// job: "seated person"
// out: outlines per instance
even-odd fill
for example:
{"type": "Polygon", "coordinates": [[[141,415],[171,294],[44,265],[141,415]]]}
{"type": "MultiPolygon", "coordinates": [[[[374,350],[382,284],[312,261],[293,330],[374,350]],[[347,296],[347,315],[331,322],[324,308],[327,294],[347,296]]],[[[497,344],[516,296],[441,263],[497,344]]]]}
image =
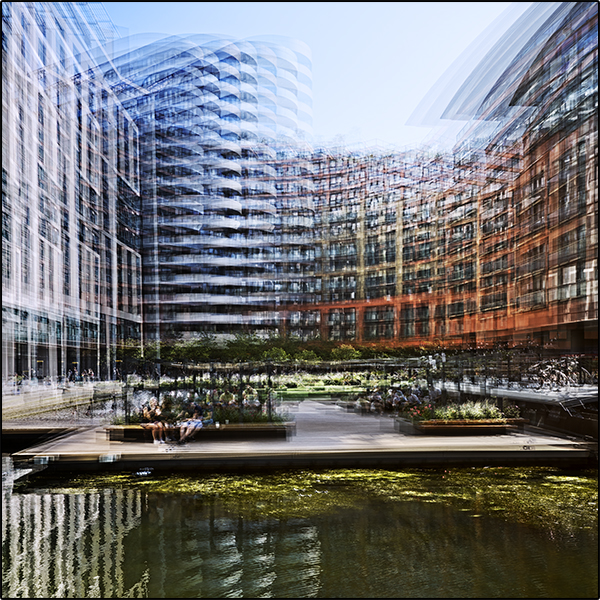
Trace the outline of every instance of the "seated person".
{"type": "Polygon", "coordinates": [[[254,388],[249,385],[247,385],[243,393],[243,403],[244,407],[248,407],[252,410],[258,410],[261,406],[259,401],[258,394],[254,388]]]}
{"type": "Polygon", "coordinates": [[[195,433],[195,432],[203,427],[203,417],[200,409],[198,407],[194,412],[192,417],[182,422],[180,426],[180,438],[177,444],[185,444],[191,436],[192,437],[195,433]]]}
{"type": "Polygon", "coordinates": [[[408,400],[410,404],[416,405],[421,404],[421,401],[418,394],[418,390],[414,389],[413,389],[408,397],[408,400]]]}
{"type": "Polygon", "coordinates": [[[165,426],[163,421],[162,412],[157,400],[153,398],[148,406],[144,406],[142,420],[143,418],[142,427],[151,428],[153,437],[154,444],[162,444],[166,443],[165,436],[165,426]]]}
{"type": "Polygon", "coordinates": [[[164,429],[164,435],[168,441],[174,442],[174,431],[176,419],[177,416],[173,409],[173,400],[171,396],[165,395],[162,402],[160,414],[164,429]]]}
{"type": "Polygon", "coordinates": [[[204,413],[202,419],[203,425],[205,426],[210,425],[214,423],[212,409],[208,406],[207,409],[204,413]]]}
{"type": "Polygon", "coordinates": [[[223,406],[231,405],[232,406],[236,404],[236,402],[234,394],[228,389],[227,389],[220,395],[219,399],[219,403],[223,406]]]}
{"type": "Polygon", "coordinates": [[[192,418],[194,412],[197,406],[193,401],[187,401],[176,416],[174,421],[179,424],[192,418]]]}

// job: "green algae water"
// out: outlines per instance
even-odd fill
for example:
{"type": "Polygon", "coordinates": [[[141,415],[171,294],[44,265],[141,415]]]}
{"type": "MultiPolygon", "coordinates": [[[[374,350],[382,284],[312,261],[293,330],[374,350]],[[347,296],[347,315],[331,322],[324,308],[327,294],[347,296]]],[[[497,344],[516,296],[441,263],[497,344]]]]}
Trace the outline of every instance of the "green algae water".
{"type": "Polygon", "coordinates": [[[598,471],[573,472],[546,468],[476,468],[472,469],[393,471],[346,470],[286,472],[274,474],[154,477],[150,470],[129,474],[53,479],[39,477],[20,484],[8,475],[3,478],[2,588],[4,598],[517,598],[598,598],[598,471]]]}

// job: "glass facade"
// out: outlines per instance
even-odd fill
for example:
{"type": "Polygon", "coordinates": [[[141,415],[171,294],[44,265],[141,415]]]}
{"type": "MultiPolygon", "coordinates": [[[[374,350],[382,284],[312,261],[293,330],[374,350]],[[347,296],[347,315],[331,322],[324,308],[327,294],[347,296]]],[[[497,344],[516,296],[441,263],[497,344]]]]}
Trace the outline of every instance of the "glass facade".
{"type": "Polygon", "coordinates": [[[142,243],[145,332],[148,340],[209,334],[267,333],[279,330],[282,306],[298,294],[302,285],[296,281],[304,272],[295,263],[307,259],[306,244],[306,233],[312,230],[312,210],[307,173],[302,174],[302,161],[294,151],[293,186],[283,157],[311,134],[311,78],[309,50],[293,40],[285,44],[264,39],[238,41],[208,36],[167,37],[148,43],[132,38],[111,44],[110,61],[99,65],[140,129],[143,229],[142,243]]]}
{"type": "Polygon", "coordinates": [[[34,381],[55,381],[63,377],[80,378],[83,372],[104,378],[113,377],[117,366],[112,348],[127,337],[141,341],[141,302],[140,207],[137,127],[87,54],[90,49],[113,38],[116,31],[101,6],[78,3],[2,3],[2,218],[3,382],[16,375],[34,381]]]}

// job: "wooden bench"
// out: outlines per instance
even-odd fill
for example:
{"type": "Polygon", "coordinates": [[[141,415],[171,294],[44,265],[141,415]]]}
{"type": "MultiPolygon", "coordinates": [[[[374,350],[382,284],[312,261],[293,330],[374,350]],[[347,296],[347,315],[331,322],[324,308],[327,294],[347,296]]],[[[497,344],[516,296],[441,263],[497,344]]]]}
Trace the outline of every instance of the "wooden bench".
{"type": "MultiPolygon", "coordinates": [[[[201,441],[251,440],[256,439],[286,439],[295,432],[295,423],[290,421],[285,423],[238,423],[222,424],[218,427],[214,425],[203,426],[194,433],[191,439],[201,441]]],[[[109,441],[134,442],[153,442],[152,428],[137,424],[135,425],[117,425],[105,427],[109,441]]],[[[166,429],[167,437],[179,441],[180,427],[166,429]]]]}

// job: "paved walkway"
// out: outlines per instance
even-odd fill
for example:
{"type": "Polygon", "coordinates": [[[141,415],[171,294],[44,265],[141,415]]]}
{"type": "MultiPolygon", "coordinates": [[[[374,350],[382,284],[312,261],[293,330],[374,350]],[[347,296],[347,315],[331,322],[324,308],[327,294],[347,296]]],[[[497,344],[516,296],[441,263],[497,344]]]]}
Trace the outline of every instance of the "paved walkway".
{"type": "Polygon", "coordinates": [[[385,468],[533,464],[580,466],[597,458],[597,445],[563,437],[535,429],[498,435],[441,436],[404,434],[399,432],[396,422],[389,416],[362,415],[347,411],[329,402],[304,401],[288,407],[296,423],[295,434],[281,440],[207,441],[198,440],[185,445],[109,441],[103,426],[86,426],[59,439],[43,443],[13,455],[16,461],[42,465],[61,470],[134,470],[144,468],[172,471],[189,469],[196,470],[348,467],[385,468]]]}
{"type": "Polygon", "coordinates": [[[55,383],[47,385],[43,383],[32,385],[28,384],[17,387],[9,385],[4,385],[2,391],[2,420],[25,419],[30,419],[43,412],[52,412],[56,410],[63,410],[70,407],[74,409],[79,405],[87,404],[93,398],[94,394],[121,395],[122,385],[118,382],[76,382],[78,383],[59,384],[55,383]]]}

